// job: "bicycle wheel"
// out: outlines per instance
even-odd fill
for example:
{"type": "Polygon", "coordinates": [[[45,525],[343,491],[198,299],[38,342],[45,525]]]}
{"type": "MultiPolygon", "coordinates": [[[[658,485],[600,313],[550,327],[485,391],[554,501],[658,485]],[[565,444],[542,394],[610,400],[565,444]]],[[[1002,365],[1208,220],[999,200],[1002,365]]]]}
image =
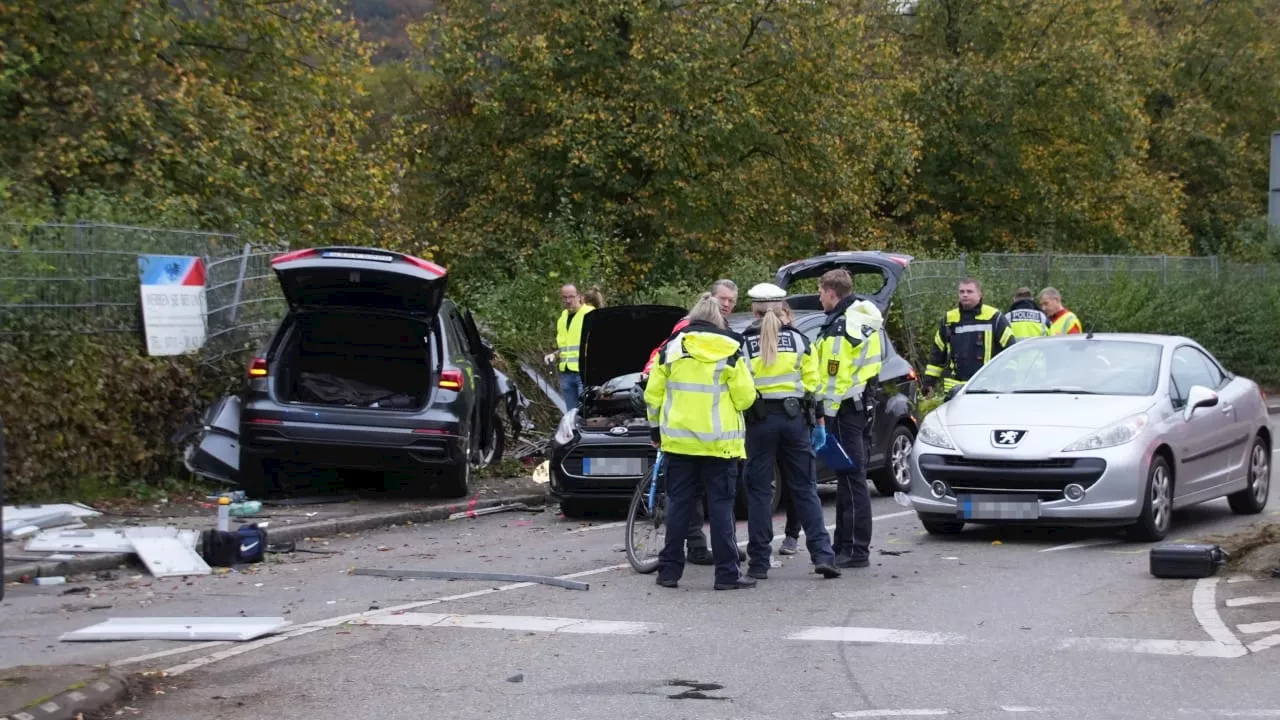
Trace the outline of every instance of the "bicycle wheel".
{"type": "Polygon", "coordinates": [[[629,563],[636,572],[646,574],[654,572],[659,564],[658,554],[665,543],[665,514],[666,500],[660,479],[661,456],[646,475],[646,479],[638,483],[632,498],[627,517],[625,550],[629,563]]]}

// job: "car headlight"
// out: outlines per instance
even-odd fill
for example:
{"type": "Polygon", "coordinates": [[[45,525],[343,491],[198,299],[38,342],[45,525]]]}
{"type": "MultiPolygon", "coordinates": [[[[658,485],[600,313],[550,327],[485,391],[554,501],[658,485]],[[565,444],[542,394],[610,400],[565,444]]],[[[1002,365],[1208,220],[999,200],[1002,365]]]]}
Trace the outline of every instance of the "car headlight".
{"type": "Polygon", "coordinates": [[[935,411],[925,416],[921,424],[918,435],[919,439],[926,444],[940,448],[954,450],[955,446],[941,422],[937,417],[937,412],[935,411]]]}
{"type": "Polygon", "coordinates": [[[1075,441],[1064,448],[1061,452],[1072,452],[1102,449],[1116,446],[1129,442],[1138,436],[1148,424],[1149,420],[1146,413],[1140,413],[1124,419],[1106,428],[1089,434],[1075,441]]]}
{"type": "Polygon", "coordinates": [[[576,420],[578,411],[575,409],[566,413],[562,418],[553,437],[553,442],[558,445],[564,445],[570,442],[574,437],[576,429],[576,420]]]}

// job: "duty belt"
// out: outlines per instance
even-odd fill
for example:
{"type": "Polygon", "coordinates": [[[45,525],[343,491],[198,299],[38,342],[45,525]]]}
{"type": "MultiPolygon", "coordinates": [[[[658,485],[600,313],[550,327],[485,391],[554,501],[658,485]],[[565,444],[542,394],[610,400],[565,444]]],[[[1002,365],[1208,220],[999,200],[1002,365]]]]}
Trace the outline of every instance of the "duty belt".
{"type": "Polygon", "coordinates": [[[803,405],[801,399],[797,397],[789,397],[784,399],[757,399],[748,412],[752,416],[758,421],[762,421],[767,415],[775,413],[783,413],[793,418],[800,416],[803,410],[803,405]]]}

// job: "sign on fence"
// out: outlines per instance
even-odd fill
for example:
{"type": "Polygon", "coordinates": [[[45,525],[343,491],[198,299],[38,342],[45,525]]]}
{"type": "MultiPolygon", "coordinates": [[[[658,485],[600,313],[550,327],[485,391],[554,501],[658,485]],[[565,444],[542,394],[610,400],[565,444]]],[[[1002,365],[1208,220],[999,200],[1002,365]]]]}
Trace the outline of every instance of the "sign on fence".
{"type": "Polygon", "coordinates": [[[201,258],[188,256],[138,255],[138,269],[141,283],[140,292],[148,354],[153,356],[178,355],[198,350],[205,344],[207,300],[204,263],[201,258]]]}

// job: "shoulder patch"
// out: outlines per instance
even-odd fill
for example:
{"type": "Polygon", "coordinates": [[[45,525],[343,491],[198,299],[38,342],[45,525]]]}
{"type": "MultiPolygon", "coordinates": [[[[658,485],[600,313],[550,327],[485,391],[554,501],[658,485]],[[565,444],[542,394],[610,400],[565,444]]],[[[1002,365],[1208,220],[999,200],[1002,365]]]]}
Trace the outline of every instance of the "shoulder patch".
{"type": "Polygon", "coordinates": [[[840,361],[838,360],[832,359],[827,361],[827,374],[834,377],[838,374],[840,365],[840,361]]]}

